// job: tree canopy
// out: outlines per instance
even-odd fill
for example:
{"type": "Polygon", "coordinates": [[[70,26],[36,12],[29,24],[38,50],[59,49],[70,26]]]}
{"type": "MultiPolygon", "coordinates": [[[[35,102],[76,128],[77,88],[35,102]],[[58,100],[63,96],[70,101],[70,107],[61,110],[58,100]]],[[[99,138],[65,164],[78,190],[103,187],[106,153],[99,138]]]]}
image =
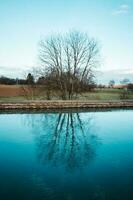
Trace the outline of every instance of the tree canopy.
{"type": "Polygon", "coordinates": [[[64,35],[56,35],[52,36],[40,41],[40,48],[39,57],[41,65],[39,70],[39,74],[43,77],[45,81],[45,85],[47,85],[49,90],[54,88],[56,88],[60,91],[62,99],[72,99],[79,93],[81,93],[84,87],[94,84],[94,80],[95,74],[94,70],[99,62],[99,53],[100,51],[98,43],[94,38],[89,38],[87,34],[76,31],[68,33],[64,35]]]}

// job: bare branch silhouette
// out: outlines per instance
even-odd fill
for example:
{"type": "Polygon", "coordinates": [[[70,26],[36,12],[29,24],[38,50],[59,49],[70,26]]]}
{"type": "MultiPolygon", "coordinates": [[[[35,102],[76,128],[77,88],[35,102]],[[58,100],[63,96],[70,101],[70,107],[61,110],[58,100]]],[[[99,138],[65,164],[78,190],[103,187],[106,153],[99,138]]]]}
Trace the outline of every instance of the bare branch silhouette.
{"type": "Polygon", "coordinates": [[[34,128],[35,140],[37,145],[37,149],[38,159],[43,163],[47,163],[54,165],[58,165],[63,164],[67,169],[72,170],[76,168],[82,168],[88,164],[95,156],[96,147],[99,144],[98,139],[91,131],[91,124],[93,119],[91,115],[87,120],[86,118],[87,122],[83,120],[79,113],[71,113],[48,114],[43,114],[35,115],[31,115],[31,120],[29,116],[29,125],[34,128]],[[40,129],[39,131],[38,126],[40,129]]]}

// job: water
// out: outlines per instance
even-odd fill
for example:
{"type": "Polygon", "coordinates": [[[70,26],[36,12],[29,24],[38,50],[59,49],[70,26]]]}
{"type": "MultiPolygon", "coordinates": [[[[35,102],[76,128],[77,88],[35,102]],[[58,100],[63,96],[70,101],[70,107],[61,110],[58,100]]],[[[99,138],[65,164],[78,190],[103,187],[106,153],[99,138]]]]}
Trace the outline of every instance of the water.
{"type": "Polygon", "coordinates": [[[4,200],[59,200],[128,200],[133,199],[133,110],[120,110],[116,111],[97,112],[63,113],[50,113],[28,114],[0,114],[0,199],[4,200]]]}

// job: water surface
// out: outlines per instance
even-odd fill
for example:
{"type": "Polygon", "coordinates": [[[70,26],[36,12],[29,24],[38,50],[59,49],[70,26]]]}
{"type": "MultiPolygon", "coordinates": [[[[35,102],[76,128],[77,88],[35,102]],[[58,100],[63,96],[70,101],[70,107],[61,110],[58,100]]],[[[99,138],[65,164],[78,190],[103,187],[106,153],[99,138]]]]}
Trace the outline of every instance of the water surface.
{"type": "Polygon", "coordinates": [[[0,114],[0,199],[5,200],[11,199],[16,200],[90,200],[133,200],[133,110],[116,110],[118,111],[94,112],[75,112],[55,113],[21,114],[0,114]]]}

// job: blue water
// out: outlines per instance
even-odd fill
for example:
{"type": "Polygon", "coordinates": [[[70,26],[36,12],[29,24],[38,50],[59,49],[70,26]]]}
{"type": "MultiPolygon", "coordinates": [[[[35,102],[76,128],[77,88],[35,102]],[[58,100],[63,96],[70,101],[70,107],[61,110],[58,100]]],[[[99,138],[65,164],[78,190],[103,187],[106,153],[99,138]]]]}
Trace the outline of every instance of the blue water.
{"type": "Polygon", "coordinates": [[[94,112],[85,112],[73,113],[69,112],[61,113],[49,113],[27,114],[0,114],[0,200],[85,200],[133,200],[133,110],[116,110],[118,111],[94,112]]]}

